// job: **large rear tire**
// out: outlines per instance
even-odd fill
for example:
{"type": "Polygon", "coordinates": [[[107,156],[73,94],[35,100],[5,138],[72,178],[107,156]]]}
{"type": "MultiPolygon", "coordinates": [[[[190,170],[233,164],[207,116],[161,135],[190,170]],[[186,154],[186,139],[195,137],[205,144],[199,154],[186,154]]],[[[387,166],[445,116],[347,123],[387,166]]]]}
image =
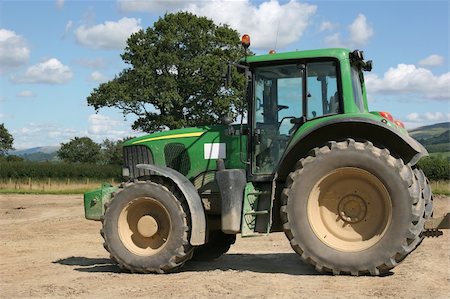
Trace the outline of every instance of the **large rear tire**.
{"type": "Polygon", "coordinates": [[[193,247],[189,244],[190,224],[189,209],[183,195],[175,196],[176,190],[171,191],[165,186],[152,182],[139,181],[127,185],[124,189],[116,194],[108,205],[102,223],[103,227],[101,233],[104,239],[104,248],[110,252],[112,260],[118,263],[120,268],[135,273],[165,273],[173,271],[179,268],[192,257],[193,247]]]}
{"type": "Polygon", "coordinates": [[[314,149],[309,156],[299,161],[296,169],[287,177],[286,187],[283,191],[283,203],[280,211],[284,229],[292,247],[306,263],[313,265],[317,271],[339,274],[362,275],[366,274],[379,275],[387,272],[399,263],[421,243],[425,212],[425,199],[422,193],[423,189],[416,174],[409,165],[405,165],[401,159],[394,158],[387,149],[380,149],[367,141],[363,143],[349,139],[342,142],[331,142],[326,146],[314,149]]]}

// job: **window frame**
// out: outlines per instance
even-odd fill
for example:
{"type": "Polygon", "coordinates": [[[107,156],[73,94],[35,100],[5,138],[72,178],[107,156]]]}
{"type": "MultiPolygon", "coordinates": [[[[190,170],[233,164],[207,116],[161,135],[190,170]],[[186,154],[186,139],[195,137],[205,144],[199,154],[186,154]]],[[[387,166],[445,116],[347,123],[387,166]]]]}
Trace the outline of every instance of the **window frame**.
{"type": "MultiPolygon", "coordinates": [[[[252,76],[250,85],[249,83],[249,93],[247,94],[248,104],[248,120],[247,157],[251,158],[247,167],[248,171],[247,171],[249,181],[262,182],[270,181],[272,180],[282,158],[278,161],[276,166],[271,174],[262,174],[254,173],[253,170],[255,161],[253,155],[254,148],[255,120],[255,115],[256,111],[255,107],[256,103],[256,74],[255,69],[261,67],[265,67],[287,65],[291,64],[304,65],[304,69],[302,81],[302,106],[303,117],[308,121],[343,113],[344,109],[343,104],[344,103],[342,82],[341,69],[341,61],[335,57],[321,57],[317,58],[290,59],[281,61],[275,61],[261,62],[249,65],[252,76]],[[338,112],[323,115],[313,118],[308,118],[307,90],[308,66],[309,63],[324,62],[331,62],[335,62],[336,72],[336,77],[337,89],[339,97],[339,107],[338,112]]],[[[288,144],[289,144],[295,134],[291,134],[288,144]]]]}

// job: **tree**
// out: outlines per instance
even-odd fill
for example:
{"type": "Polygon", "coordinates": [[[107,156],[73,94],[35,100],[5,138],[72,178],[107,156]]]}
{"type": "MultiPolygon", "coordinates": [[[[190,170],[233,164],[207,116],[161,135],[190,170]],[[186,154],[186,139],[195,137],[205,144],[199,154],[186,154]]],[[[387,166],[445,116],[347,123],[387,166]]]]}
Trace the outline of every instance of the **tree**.
{"type": "Polygon", "coordinates": [[[6,128],[5,127],[3,122],[1,125],[0,123],[0,156],[4,156],[9,150],[13,150],[14,149],[12,145],[14,140],[12,135],[10,134],[6,128]]]}
{"type": "Polygon", "coordinates": [[[116,141],[112,141],[108,139],[105,139],[102,144],[101,147],[102,159],[102,164],[109,165],[122,165],[123,163],[123,156],[122,145],[123,141],[120,140],[116,141]]]}
{"type": "Polygon", "coordinates": [[[76,137],[67,143],[61,143],[61,148],[57,152],[57,156],[62,160],[66,162],[71,162],[73,163],[77,162],[82,163],[98,163],[100,159],[100,152],[101,146],[93,141],[88,137],[76,137]]]}
{"type": "Polygon", "coordinates": [[[173,14],[167,14],[155,22],[153,26],[135,33],[129,38],[124,52],[121,56],[124,62],[130,65],[111,81],[102,84],[89,95],[86,101],[97,110],[103,107],[115,107],[121,109],[124,115],[133,114],[138,117],[131,127],[148,132],[154,132],[159,130],[218,123],[225,116],[236,117],[243,104],[242,96],[245,78],[234,70],[232,86],[226,89],[223,82],[223,69],[227,62],[235,62],[244,55],[237,32],[226,25],[215,25],[211,20],[185,12],[173,14]]]}

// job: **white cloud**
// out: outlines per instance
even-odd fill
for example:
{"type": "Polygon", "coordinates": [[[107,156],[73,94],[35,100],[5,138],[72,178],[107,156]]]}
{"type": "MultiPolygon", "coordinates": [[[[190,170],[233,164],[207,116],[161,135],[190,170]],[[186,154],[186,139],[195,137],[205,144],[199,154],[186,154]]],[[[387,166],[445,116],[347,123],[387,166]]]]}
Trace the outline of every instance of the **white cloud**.
{"type": "Polygon", "coordinates": [[[272,49],[276,46],[282,48],[299,40],[309,24],[312,17],[317,10],[317,6],[299,2],[298,0],[292,0],[283,4],[276,0],[265,1],[259,4],[253,4],[250,0],[234,1],[223,1],[219,0],[203,1],[134,1],[118,0],[119,8],[124,11],[172,12],[181,10],[188,11],[197,15],[207,17],[211,19],[217,24],[227,24],[238,31],[241,34],[249,34],[252,39],[252,47],[258,49],[272,49]]]}
{"type": "Polygon", "coordinates": [[[25,74],[17,77],[12,77],[11,80],[16,83],[37,83],[58,84],[62,84],[67,82],[71,80],[73,76],[71,69],[67,66],[62,64],[57,58],[51,58],[38,64],[34,65],[30,67],[26,70],[25,74]]]}
{"type": "Polygon", "coordinates": [[[277,0],[266,1],[257,6],[253,4],[248,0],[244,1],[215,1],[195,2],[188,5],[186,9],[194,14],[210,18],[217,23],[223,24],[227,24],[242,34],[246,33],[250,35],[252,39],[252,46],[257,49],[273,49],[277,42],[277,47],[282,48],[299,40],[309,24],[312,17],[315,13],[317,8],[316,6],[292,0],[284,4],[280,4],[277,0]]]}
{"type": "Polygon", "coordinates": [[[332,23],[328,21],[323,21],[321,25],[319,31],[321,32],[325,31],[329,31],[334,30],[337,26],[337,25],[332,23]]]}
{"type": "MultiPolygon", "coordinates": [[[[16,67],[24,64],[28,61],[30,54],[30,50],[27,45],[24,39],[13,31],[8,30],[0,28],[0,68],[3,70],[7,68],[16,67]]],[[[2,71],[0,70],[0,74],[2,71]]]]}
{"type": "Polygon", "coordinates": [[[75,36],[78,42],[82,45],[96,49],[102,48],[103,49],[123,49],[126,45],[126,41],[132,33],[138,32],[141,28],[140,23],[140,19],[130,18],[125,17],[116,22],[108,21],[104,23],[89,27],[82,25],[75,30],[75,36]]]}
{"type": "Polygon", "coordinates": [[[107,77],[105,76],[101,73],[97,71],[93,71],[89,77],[90,80],[96,82],[103,82],[107,81],[107,77]]]}
{"type": "Polygon", "coordinates": [[[365,15],[361,14],[359,14],[352,24],[349,26],[350,38],[350,43],[355,47],[361,47],[367,44],[368,40],[373,36],[374,32],[373,28],[368,24],[365,15]]]}
{"type": "Polygon", "coordinates": [[[19,97],[35,97],[36,95],[31,91],[28,90],[24,90],[20,92],[16,95],[19,97]]]}
{"type": "Polygon", "coordinates": [[[443,65],[444,61],[444,57],[441,56],[436,54],[434,54],[429,56],[424,59],[419,61],[419,65],[425,67],[435,67],[443,65]]]}
{"type": "Polygon", "coordinates": [[[404,123],[407,128],[410,129],[427,125],[433,124],[435,123],[446,122],[450,121],[450,113],[436,112],[430,112],[420,113],[414,112],[407,115],[404,123]]]}
{"type": "Polygon", "coordinates": [[[29,123],[25,126],[11,131],[11,133],[14,137],[14,145],[16,149],[22,149],[41,146],[59,145],[61,142],[65,142],[76,136],[85,136],[87,133],[81,131],[69,128],[65,128],[61,125],[49,123],[29,123]]]}
{"type": "Polygon", "coordinates": [[[365,15],[359,14],[352,23],[348,27],[348,34],[349,34],[347,39],[342,39],[340,33],[335,33],[326,37],[325,38],[325,45],[332,47],[338,47],[357,48],[365,46],[368,42],[370,38],[374,35],[374,30],[372,26],[368,23],[365,15]]]}
{"type": "Polygon", "coordinates": [[[399,64],[396,68],[391,67],[384,75],[381,79],[377,74],[368,74],[365,78],[367,89],[369,93],[391,94],[415,94],[415,95],[430,99],[443,100],[450,100],[450,72],[438,76],[433,74],[431,71],[423,68],[419,68],[413,65],[399,64]]]}
{"type": "Polygon", "coordinates": [[[102,137],[112,139],[117,139],[122,138],[126,136],[130,136],[132,134],[130,130],[121,130],[118,128],[122,128],[124,123],[123,121],[115,120],[107,116],[99,114],[91,114],[88,118],[89,127],[88,128],[88,133],[94,137],[102,137]]]}

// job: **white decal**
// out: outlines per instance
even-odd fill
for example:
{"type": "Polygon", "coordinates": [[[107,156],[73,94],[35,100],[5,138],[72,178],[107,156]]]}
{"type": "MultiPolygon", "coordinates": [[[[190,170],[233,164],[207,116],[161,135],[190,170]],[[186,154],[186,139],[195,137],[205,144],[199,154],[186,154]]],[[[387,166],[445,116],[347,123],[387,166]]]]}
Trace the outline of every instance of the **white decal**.
{"type": "Polygon", "coordinates": [[[225,159],[226,157],[226,144],[224,143],[205,143],[204,146],[204,159],[225,159]]]}

